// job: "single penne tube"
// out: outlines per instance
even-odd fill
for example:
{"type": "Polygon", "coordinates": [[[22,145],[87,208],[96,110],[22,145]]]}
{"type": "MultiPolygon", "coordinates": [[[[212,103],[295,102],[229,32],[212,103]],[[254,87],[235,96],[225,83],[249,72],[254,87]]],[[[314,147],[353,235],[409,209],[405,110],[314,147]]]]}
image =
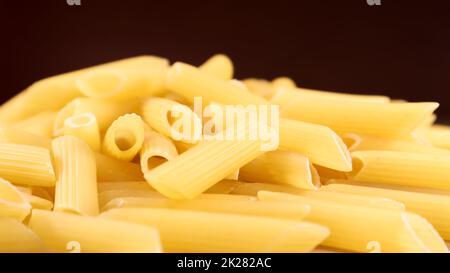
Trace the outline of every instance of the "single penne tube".
{"type": "Polygon", "coordinates": [[[429,220],[443,238],[448,241],[450,240],[450,196],[426,193],[413,192],[390,189],[343,184],[330,184],[320,188],[321,191],[341,192],[344,193],[358,194],[366,196],[379,196],[389,198],[400,201],[405,205],[407,210],[418,214],[429,220]]]}
{"type": "Polygon", "coordinates": [[[242,80],[242,83],[246,86],[247,90],[256,95],[264,98],[268,100],[269,100],[273,97],[276,92],[276,89],[272,83],[266,80],[262,79],[253,78],[250,78],[242,80]]]}
{"type": "Polygon", "coordinates": [[[152,128],[163,135],[178,141],[189,143],[194,143],[198,142],[198,136],[196,136],[196,132],[201,133],[201,119],[187,106],[171,100],[162,98],[151,98],[146,100],[142,108],[142,115],[145,122],[152,128]],[[176,126],[176,122],[182,124],[182,126],[176,126]]]}
{"type": "Polygon", "coordinates": [[[292,79],[288,77],[277,77],[271,81],[272,86],[275,88],[295,88],[296,86],[295,82],[292,79]]]}
{"type": "Polygon", "coordinates": [[[386,96],[374,95],[368,95],[354,94],[335,92],[318,90],[303,88],[304,87],[287,86],[289,84],[285,84],[286,86],[279,86],[278,89],[282,89],[280,94],[274,97],[274,100],[279,100],[285,102],[284,100],[289,98],[294,100],[317,99],[332,100],[338,102],[340,101],[345,102],[351,101],[354,102],[361,102],[365,103],[369,102],[378,103],[390,103],[390,98],[386,96]]]}
{"type": "Polygon", "coordinates": [[[289,150],[301,153],[310,159],[314,164],[341,171],[350,171],[352,168],[351,157],[346,146],[340,137],[328,127],[299,121],[281,118],[279,124],[279,134],[280,140],[279,148],[285,150],[289,150]]]}
{"type": "Polygon", "coordinates": [[[230,214],[266,217],[296,220],[300,221],[305,218],[310,211],[310,207],[306,205],[291,204],[284,202],[263,202],[249,199],[253,197],[237,198],[242,196],[234,195],[226,195],[218,198],[215,196],[210,199],[206,193],[207,197],[190,200],[174,200],[163,197],[159,198],[149,197],[140,197],[117,198],[110,201],[103,207],[102,212],[109,209],[120,208],[166,208],[184,210],[211,212],[230,214]]]}
{"type": "Polygon", "coordinates": [[[245,165],[240,169],[239,180],[243,181],[267,183],[279,184],[284,185],[288,185],[299,188],[314,190],[320,186],[320,180],[317,172],[310,162],[308,158],[299,153],[287,151],[274,151],[272,152],[268,152],[258,157],[249,163],[245,165]]]}
{"type": "Polygon", "coordinates": [[[31,206],[28,201],[25,197],[25,193],[22,192],[7,181],[0,178],[0,217],[8,217],[13,218],[19,221],[23,221],[27,215],[31,212],[31,206]]]}
{"type": "Polygon", "coordinates": [[[156,62],[167,62],[166,60],[155,56],[139,56],[131,58],[125,59],[91,67],[55,76],[38,81],[2,105],[0,109],[0,121],[11,123],[26,118],[43,111],[56,111],[72,100],[82,95],[75,83],[78,78],[86,73],[99,69],[120,67],[125,69],[137,69],[151,66],[156,62]],[[57,98],[53,94],[58,94],[57,98]],[[49,98],[55,98],[50,100],[49,98]]]}
{"type": "Polygon", "coordinates": [[[50,111],[45,111],[39,113],[19,122],[15,123],[14,122],[14,126],[20,129],[36,135],[47,137],[51,137],[52,135],[54,121],[56,116],[56,112],[50,111]]]}
{"type": "Polygon", "coordinates": [[[97,190],[96,163],[94,154],[87,144],[78,138],[71,136],[56,137],[52,142],[52,149],[54,158],[57,177],[55,188],[55,200],[54,211],[73,213],[83,215],[95,216],[99,213],[97,190]]]}
{"type": "Polygon", "coordinates": [[[82,114],[76,115],[70,117],[65,120],[64,125],[64,135],[69,135],[77,137],[84,141],[94,151],[99,152],[101,147],[100,133],[97,120],[95,115],[91,113],[86,113],[82,114]]]}
{"type": "Polygon", "coordinates": [[[191,105],[194,101],[194,97],[201,96],[206,105],[212,102],[227,104],[252,105],[269,104],[266,100],[233,84],[202,71],[195,67],[179,62],[177,62],[171,66],[167,75],[166,87],[171,91],[184,97],[191,105]]]}
{"type": "Polygon", "coordinates": [[[370,207],[345,204],[327,200],[322,200],[301,196],[282,193],[259,191],[258,198],[263,201],[294,202],[298,204],[307,204],[311,206],[311,210],[306,219],[320,224],[329,227],[331,232],[329,237],[322,243],[325,246],[360,252],[368,252],[372,242],[378,244],[380,248],[380,252],[449,252],[444,242],[432,226],[427,224],[426,220],[417,215],[399,210],[383,209],[370,207]]]}
{"type": "Polygon", "coordinates": [[[103,68],[88,72],[77,78],[75,83],[80,92],[86,96],[101,99],[119,100],[124,100],[132,98],[140,98],[153,95],[159,95],[165,93],[164,84],[166,75],[169,65],[167,60],[159,58],[155,58],[152,63],[149,63],[144,66],[132,68],[126,67],[103,68]]]}
{"type": "Polygon", "coordinates": [[[41,186],[53,186],[55,183],[55,175],[52,164],[49,150],[44,148],[34,146],[8,143],[0,143],[0,176],[10,181],[10,182],[24,185],[41,186]]]}
{"type": "Polygon", "coordinates": [[[443,149],[437,148],[430,145],[420,144],[410,141],[395,139],[390,139],[371,136],[366,136],[351,134],[346,134],[341,136],[351,152],[355,151],[378,150],[398,151],[403,152],[414,152],[421,153],[450,155],[450,151],[443,149]]]}
{"type": "Polygon", "coordinates": [[[100,132],[103,132],[120,116],[130,113],[137,112],[140,104],[139,100],[129,100],[125,102],[118,102],[114,101],[97,99],[82,97],[73,100],[60,109],[56,116],[53,129],[53,134],[56,136],[63,134],[64,130],[65,120],[70,117],[88,113],[93,114],[96,118],[100,132]]]}
{"type": "Polygon", "coordinates": [[[352,153],[353,163],[353,170],[347,174],[349,178],[355,180],[367,183],[373,183],[394,185],[420,187],[446,190],[450,190],[450,155],[431,154],[391,151],[358,151],[352,153]]]}
{"type": "Polygon", "coordinates": [[[284,117],[328,126],[339,134],[352,133],[371,135],[382,137],[397,138],[408,136],[420,125],[423,120],[430,116],[439,104],[434,102],[412,103],[388,103],[368,101],[369,102],[360,101],[313,98],[306,98],[296,99],[292,94],[298,95],[294,91],[286,89],[278,89],[277,94],[271,102],[280,105],[281,116],[284,117]]]}
{"type": "Polygon", "coordinates": [[[352,205],[397,210],[405,210],[404,204],[392,199],[380,197],[370,197],[366,196],[362,197],[356,194],[334,193],[319,191],[304,190],[288,186],[260,183],[242,183],[234,188],[230,193],[233,194],[241,194],[253,196],[257,196],[259,191],[264,191],[279,192],[311,198],[319,200],[325,200],[352,205]]]}
{"type": "Polygon", "coordinates": [[[206,212],[189,211],[166,209],[130,208],[108,210],[100,216],[104,218],[125,221],[156,227],[160,232],[163,248],[168,252],[298,252],[307,252],[313,249],[329,235],[328,229],[322,226],[306,222],[259,217],[206,212]],[[183,223],[182,226],[176,223],[183,223]]]}
{"type": "Polygon", "coordinates": [[[157,252],[161,252],[161,246],[158,232],[155,228],[105,219],[90,217],[85,217],[63,213],[44,211],[46,210],[33,210],[29,223],[30,228],[41,238],[50,252],[76,252],[87,253],[98,252],[102,253],[111,252],[143,252],[148,253],[157,252]]]}
{"type": "Polygon", "coordinates": [[[141,117],[135,114],[127,114],[120,117],[113,122],[106,132],[103,142],[102,150],[104,154],[123,161],[130,161],[139,153],[144,141],[144,123],[141,118],[141,117]]]}
{"type": "Polygon", "coordinates": [[[27,132],[21,129],[10,126],[0,126],[0,143],[11,143],[27,145],[35,146],[50,149],[51,145],[51,140],[50,138],[37,135],[27,132]]]}
{"type": "Polygon", "coordinates": [[[211,57],[201,65],[199,67],[200,70],[204,72],[214,76],[220,79],[227,80],[229,80],[233,78],[233,64],[229,57],[223,54],[217,54],[211,57]]]}
{"type": "Polygon", "coordinates": [[[46,250],[44,245],[41,239],[32,231],[25,225],[16,219],[0,217],[0,253],[30,253],[45,252],[46,250]]]}
{"type": "MultiPolygon", "coordinates": [[[[148,172],[144,176],[151,186],[164,195],[171,198],[178,199],[192,199],[226,177],[231,173],[249,162],[265,152],[261,148],[261,140],[251,138],[249,133],[254,129],[253,124],[246,124],[246,126],[237,128],[243,130],[245,136],[231,140],[221,140],[217,139],[209,141],[204,141],[172,160],[167,162],[148,172]]],[[[228,128],[225,133],[234,132],[234,128],[228,128]]]]}
{"type": "Polygon", "coordinates": [[[135,163],[119,160],[99,153],[95,153],[96,162],[97,170],[97,181],[133,181],[144,180],[140,165],[135,163]]]}
{"type": "Polygon", "coordinates": [[[140,152],[140,161],[141,169],[144,174],[150,170],[158,166],[167,161],[172,160],[178,156],[177,150],[174,144],[169,139],[158,133],[153,131],[148,130],[145,134],[145,139],[142,148],[140,152]]]}

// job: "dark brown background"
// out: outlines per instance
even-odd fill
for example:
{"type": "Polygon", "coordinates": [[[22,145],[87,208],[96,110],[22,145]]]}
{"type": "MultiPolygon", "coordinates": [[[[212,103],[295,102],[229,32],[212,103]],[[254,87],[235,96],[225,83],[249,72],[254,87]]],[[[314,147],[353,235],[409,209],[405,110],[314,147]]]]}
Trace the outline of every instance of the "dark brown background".
{"type": "Polygon", "coordinates": [[[199,64],[214,53],[221,52],[228,54],[235,63],[238,78],[253,76],[271,78],[282,75],[292,76],[300,86],[320,89],[373,94],[381,93],[414,101],[440,101],[441,121],[450,121],[449,69],[450,65],[450,11],[444,1],[419,1],[381,0],[381,6],[369,6],[365,0],[295,1],[191,1],[114,1],[82,0],[79,7],[67,5],[66,0],[32,1],[2,0],[0,6],[1,39],[0,44],[2,77],[1,100],[5,100],[34,81],[44,77],[99,63],[140,54],[153,54],[168,57],[171,61],[180,60],[195,64],[199,64]]]}

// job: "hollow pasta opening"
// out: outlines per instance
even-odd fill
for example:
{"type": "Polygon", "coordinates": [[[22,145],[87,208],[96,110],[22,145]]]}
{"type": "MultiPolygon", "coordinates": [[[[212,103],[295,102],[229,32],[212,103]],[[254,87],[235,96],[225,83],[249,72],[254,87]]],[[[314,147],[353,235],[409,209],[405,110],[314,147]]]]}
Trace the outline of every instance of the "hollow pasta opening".
{"type": "Polygon", "coordinates": [[[135,145],[136,141],[136,137],[133,132],[132,132],[128,130],[116,130],[114,140],[117,147],[120,151],[126,151],[130,149],[135,145]]]}

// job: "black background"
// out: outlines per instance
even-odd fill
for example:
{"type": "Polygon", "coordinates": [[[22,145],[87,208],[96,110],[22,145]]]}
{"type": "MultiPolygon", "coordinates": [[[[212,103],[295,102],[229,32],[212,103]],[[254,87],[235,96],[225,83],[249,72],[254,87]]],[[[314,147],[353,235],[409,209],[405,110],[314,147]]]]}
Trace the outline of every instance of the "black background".
{"type": "Polygon", "coordinates": [[[161,55],[173,61],[179,60],[198,65],[214,53],[227,53],[235,62],[237,79],[249,76],[271,78],[283,75],[290,76],[301,86],[312,88],[357,93],[384,94],[413,101],[437,101],[442,104],[438,112],[442,121],[450,121],[450,9],[444,1],[381,0],[381,6],[369,6],[367,0],[253,1],[117,1],[81,0],[81,6],[69,6],[65,0],[2,0],[0,6],[1,39],[0,43],[2,78],[1,101],[5,100],[40,78],[112,60],[143,54],[161,55]]]}

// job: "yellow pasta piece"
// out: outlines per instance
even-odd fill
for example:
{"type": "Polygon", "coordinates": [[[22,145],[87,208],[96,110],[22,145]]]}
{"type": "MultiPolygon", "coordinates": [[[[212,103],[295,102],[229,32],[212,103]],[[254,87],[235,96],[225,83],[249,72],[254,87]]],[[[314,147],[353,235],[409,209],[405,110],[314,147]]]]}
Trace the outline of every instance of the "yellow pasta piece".
{"type": "Polygon", "coordinates": [[[269,100],[275,95],[276,91],[273,84],[267,80],[254,78],[250,78],[242,80],[242,83],[246,86],[247,90],[254,94],[269,100]]]}
{"type": "Polygon", "coordinates": [[[51,142],[50,138],[45,137],[26,132],[26,131],[10,126],[0,126],[0,143],[11,143],[27,145],[36,146],[48,149],[51,147],[51,142]]]}
{"type": "Polygon", "coordinates": [[[346,146],[340,137],[330,129],[324,126],[286,119],[280,119],[279,126],[280,143],[278,148],[286,150],[290,150],[301,153],[306,156],[315,164],[341,171],[350,171],[352,167],[351,158],[346,146]]]}
{"type": "Polygon", "coordinates": [[[240,169],[238,169],[234,171],[228,175],[225,179],[230,180],[237,180],[239,179],[240,169]]]}
{"type": "Polygon", "coordinates": [[[43,243],[39,237],[22,223],[14,219],[0,217],[0,253],[26,253],[45,252],[45,248],[43,243]]]}
{"type": "Polygon", "coordinates": [[[199,69],[211,75],[215,76],[220,79],[227,80],[229,80],[233,78],[233,64],[229,57],[223,54],[216,54],[210,58],[204,63],[199,67],[199,69]]]}
{"type": "Polygon", "coordinates": [[[79,138],[85,142],[93,151],[100,152],[100,133],[97,121],[96,116],[91,113],[85,113],[83,114],[75,115],[70,117],[65,120],[64,127],[64,135],[68,135],[75,136],[79,138]]]}
{"type": "Polygon", "coordinates": [[[390,98],[386,96],[372,95],[367,95],[353,94],[325,91],[304,88],[302,87],[295,88],[295,86],[291,87],[287,86],[279,86],[277,93],[279,92],[281,93],[274,97],[274,101],[279,101],[285,103],[287,99],[291,99],[295,101],[299,100],[312,99],[327,100],[331,100],[337,102],[349,102],[347,101],[367,103],[369,102],[376,103],[390,103],[390,98]]]}
{"type": "Polygon", "coordinates": [[[278,77],[274,79],[271,82],[274,88],[295,88],[296,86],[295,82],[290,78],[288,77],[278,77]]]}
{"type": "Polygon", "coordinates": [[[162,98],[151,98],[145,102],[142,108],[142,114],[144,121],[150,125],[155,130],[163,135],[182,142],[195,143],[199,140],[195,135],[197,131],[201,135],[201,120],[189,107],[174,101],[162,98]],[[177,128],[176,123],[183,124],[177,128]],[[185,127],[184,125],[188,126],[189,128],[185,127]]]}
{"type": "Polygon", "coordinates": [[[450,127],[442,125],[435,125],[433,126],[419,131],[418,133],[424,137],[431,143],[435,146],[438,147],[446,149],[450,149],[450,127]]]}
{"type": "Polygon", "coordinates": [[[252,125],[243,128],[247,136],[242,140],[213,140],[200,143],[191,149],[185,152],[173,160],[169,161],[146,173],[144,176],[151,186],[164,195],[171,198],[178,199],[190,199],[195,197],[226,177],[231,173],[257,157],[263,153],[261,149],[261,140],[258,139],[252,140],[247,133],[254,129],[252,125]]]}
{"type": "Polygon", "coordinates": [[[119,160],[97,153],[95,154],[96,159],[97,171],[97,181],[131,181],[144,180],[144,178],[139,164],[119,160]]]}
{"type": "Polygon", "coordinates": [[[102,253],[109,252],[144,252],[148,253],[157,252],[161,252],[161,246],[158,231],[151,227],[92,217],[85,217],[63,213],[45,211],[43,210],[33,210],[29,223],[30,228],[42,239],[51,252],[78,252],[87,253],[98,252],[102,253]]]}
{"type": "Polygon", "coordinates": [[[34,195],[28,194],[24,194],[24,197],[29,203],[33,209],[52,210],[53,208],[53,202],[48,200],[34,195]]]}
{"type": "Polygon", "coordinates": [[[431,154],[390,151],[358,151],[352,153],[353,161],[353,171],[347,174],[349,178],[362,182],[408,186],[412,186],[439,189],[450,190],[450,155],[431,154]]]}
{"type": "Polygon", "coordinates": [[[23,119],[43,111],[53,111],[59,109],[72,100],[82,95],[75,84],[77,78],[85,74],[100,69],[119,67],[125,69],[144,69],[158,63],[166,62],[166,60],[155,56],[138,56],[91,67],[52,77],[41,80],[35,83],[2,105],[0,109],[0,121],[9,123],[23,119]]]}
{"type": "Polygon", "coordinates": [[[190,103],[194,103],[194,96],[201,96],[206,105],[212,102],[216,102],[224,104],[235,104],[246,105],[253,104],[257,105],[262,104],[269,104],[266,100],[233,84],[209,74],[201,71],[193,66],[179,62],[177,62],[171,66],[168,73],[166,87],[173,92],[182,96],[190,103]]]}
{"type": "Polygon", "coordinates": [[[354,194],[334,193],[319,191],[304,190],[282,185],[277,185],[261,183],[243,183],[236,186],[231,192],[231,194],[257,195],[261,191],[281,192],[315,199],[333,201],[346,204],[358,206],[365,206],[379,208],[398,210],[404,210],[405,208],[404,204],[391,199],[380,197],[372,197],[364,196],[364,197],[354,194]]]}
{"type": "Polygon", "coordinates": [[[88,72],[78,78],[75,83],[80,92],[86,96],[101,99],[120,100],[124,100],[132,98],[140,98],[153,95],[159,95],[165,93],[164,84],[169,65],[168,61],[164,59],[155,58],[153,62],[148,64],[144,67],[128,68],[119,67],[98,69],[98,70],[88,72]]]}
{"type": "Polygon", "coordinates": [[[12,184],[5,180],[0,178],[0,217],[10,217],[15,219],[19,221],[23,221],[28,214],[30,213],[31,207],[27,200],[24,196],[25,194],[20,192],[19,189],[15,188],[12,184]]]}
{"type": "Polygon", "coordinates": [[[138,190],[145,191],[150,190],[154,191],[154,189],[145,181],[125,181],[107,182],[103,182],[103,181],[98,183],[98,192],[108,191],[113,190],[121,190],[125,189],[132,190],[138,190]]]}
{"type": "Polygon", "coordinates": [[[302,220],[310,211],[310,207],[306,205],[291,204],[283,202],[264,202],[248,199],[252,197],[243,198],[237,195],[227,195],[217,198],[215,197],[209,198],[206,193],[206,198],[202,195],[200,198],[191,200],[173,200],[162,197],[161,198],[149,197],[139,197],[117,198],[110,201],[103,207],[102,211],[117,208],[166,208],[197,211],[211,212],[242,215],[268,217],[295,220],[302,220]]]}
{"type": "Polygon", "coordinates": [[[44,148],[27,145],[4,143],[0,143],[0,176],[14,183],[26,185],[47,186],[53,186],[55,183],[55,174],[53,169],[49,150],[44,148]]]}
{"type": "Polygon", "coordinates": [[[163,136],[155,132],[151,131],[147,131],[145,134],[145,138],[144,143],[140,152],[140,159],[141,169],[144,174],[150,170],[160,165],[165,162],[173,159],[177,157],[178,153],[175,146],[170,140],[163,136]]]}
{"type": "Polygon", "coordinates": [[[205,193],[227,194],[230,194],[234,188],[243,183],[244,182],[237,181],[233,179],[233,180],[226,179],[217,183],[211,187],[206,190],[205,193]]]}
{"type": "Polygon", "coordinates": [[[388,103],[369,101],[366,102],[342,99],[326,99],[307,97],[303,96],[297,99],[291,94],[299,95],[296,92],[286,89],[279,90],[271,103],[280,104],[282,117],[285,117],[328,126],[339,134],[350,133],[354,133],[371,135],[383,137],[394,137],[398,138],[407,136],[413,132],[421,123],[425,119],[429,117],[438,106],[438,103],[429,102],[417,103],[388,103]]]}
{"type": "Polygon", "coordinates": [[[160,232],[164,249],[168,252],[307,252],[313,249],[329,235],[328,228],[311,223],[262,217],[234,215],[216,213],[187,211],[163,209],[135,208],[112,209],[102,214],[104,218],[127,221],[156,227],[160,232]]]}
{"type": "Polygon", "coordinates": [[[131,100],[124,102],[118,102],[107,100],[88,98],[76,98],[64,106],[58,113],[55,119],[53,133],[56,136],[61,135],[64,131],[65,120],[70,117],[88,113],[92,113],[96,118],[100,132],[104,132],[111,124],[115,120],[120,116],[129,113],[137,112],[140,103],[139,100],[131,100]]]}
{"type": "Polygon", "coordinates": [[[51,137],[52,135],[53,126],[56,115],[56,112],[50,111],[45,111],[40,113],[39,113],[17,123],[15,123],[15,127],[36,135],[47,137],[51,137]]]}
{"type": "Polygon", "coordinates": [[[127,188],[122,188],[124,189],[119,189],[107,190],[101,191],[98,195],[98,203],[100,208],[102,208],[113,199],[127,197],[139,197],[152,198],[159,197],[162,195],[161,194],[151,188],[145,190],[141,189],[127,188]]]}
{"type": "Polygon", "coordinates": [[[54,158],[57,176],[54,210],[56,211],[74,213],[82,215],[88,215],[93,216],[97,215],[99,210],[97,192],[96,167],[95,156],[86,143],[76,137],[70,136],[57,137],[52,143],[54,158]]]}
{"type": "Polygon", "coordinates": [[[321,185],[327,182],[328,180],[333,179],[346,179],[347,177],[346,172],[342,172],[324,167],[316,165],[314,166],[320,178],[321,185]]]}
{"type": "Polygon", "coordinates": [[[339,248],[359,252],[368,252],[368,248],[372,242],[379,244],[381,252],[448,252],[446,245],[432,226],[427,223],[426,220],[414,214],[398,210],[384,209],[362,206],[362,207],[324,200],[319,200],[311,198],[283,193],[269,192],[262,191],[258,193],[259,200],[274,201],[295,202],[299,204],[307,204],[311,206],[311,210],[306,219],[321,224],[330,228],[330,235],[323,243],[324,246],[339,248]]]}
{"type": "Polygon", "coordinates": [[[106,133],[104,138],[102,151],[107,155],[124,161],[130,161],[139,153],[144,141],[144,124],[140,116],[133,114],[127,114],[120,117],[111,124],[106,133]]]}
{"type": "Polygon", "coordinates": [[[341,184],[330,184],[321,188],[321,191],[341,192],[345,193],[358,194],[366,196],[381,196],[397,200],[405,204],[407,210],[418,214],[428,219],[431,223],[445,240],[450,240],[450,196],[426,193],[413,192],[398,190],[378,188],[379,187],[371,187],[351,185],[341,184]]]}
{"type": "Polygon", "coordinates": [[[319,177],[315,169],[310,162],[308,158],[298,153],[287,151],[272,151],[264,154],[258,157],[240,169],[239,179],[244,181],[268,183],[287,185],[299,188],[316,190],[320,185],[319,177]]]}
{"type": "Polygon", "coordinates": [[[403,140],[382,138],[370,136],[366,136],[351,134],[346,134],[342,136],[342,138],[349,148],[350,151],[382,150],[394,151],[413,152],[422,153],[450,155],[450,151],[443,149],[436,148],[430,145],[419,144],[414,142],[403,140]]]}

